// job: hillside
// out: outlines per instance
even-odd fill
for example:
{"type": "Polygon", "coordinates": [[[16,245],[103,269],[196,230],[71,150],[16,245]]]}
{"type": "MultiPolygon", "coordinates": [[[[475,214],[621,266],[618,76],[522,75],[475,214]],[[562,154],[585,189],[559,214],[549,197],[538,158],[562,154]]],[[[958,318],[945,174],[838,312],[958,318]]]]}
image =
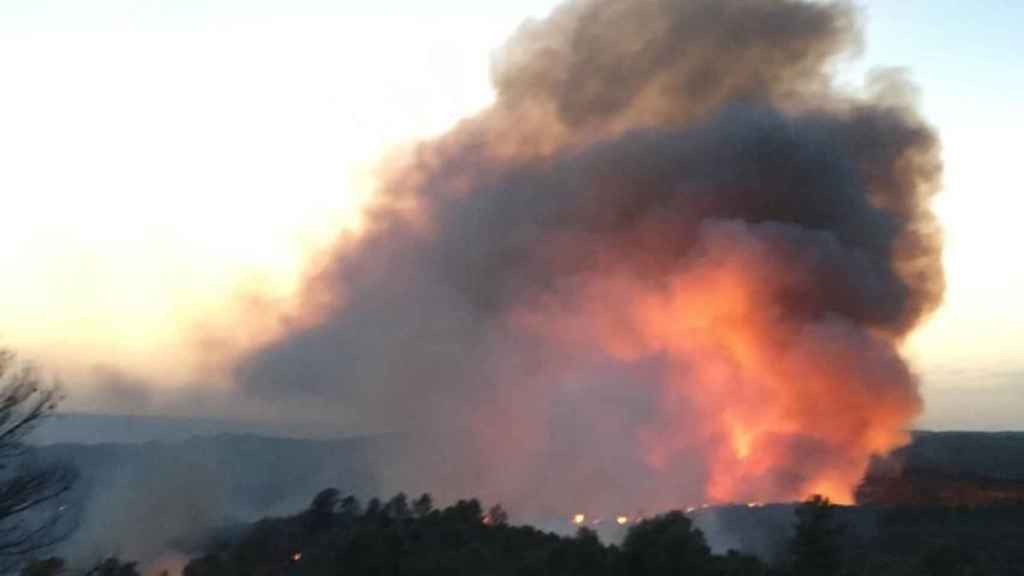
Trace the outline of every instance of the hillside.
{"type": "Polygon", "coordinates": [[[983,433],[979,432],[916,432],[911,444],[873,462],[857,494],[858,502],[866,504],[913,504],[976,505],[1012,502],[1024,502],[1024,432],[983,433]]]}
{"type": "Polygon", "coordinates": [[[130,444],[54,444],[38,448],[41,459],[67,461],[78,468],[81,476],[76,489],[80,527],[63,552],[68,556],[97,557],[114,552],[145,561],[164,551],[170,542],[193,537],[198,533],[235,521],[249,521],[270,514],[289,512],[302,507],[325,485],[365,495],[375,482],[365,460],[374,443],[371,439],[332,440],[328,441],[275,438],[246,435],[218,435],[177,441],[130,444]]]}
{"type": "MultiPolygon", "coordinates": [[[[82,527],[61,553],[71,557],[96,557],[112,553],[145,561],[165,551],[169,545],[184,546],[217,527],[301,511],[320,490],[329,486],[366,498],[376,494],[380,484],[369,462],[387,453],[387,437],[323,440],[286,438],[230,433],[188,437],[189,429],[204,433],[205,427],[190,428],[190,422],[163,418],[153,422],[136,416],[120,431],[137,432],[144,438],[161,438],[144,442],[55,443],[39,447],[40,457],[70,462],[79,468],[82,479],[76,490],[82,527]]],[[[874,462],[858,494],[860,503],[889,505],[984,504],[1024,499],[1024,433],[918,432],[910,445],[874,462]]],[[[763,553],[775,547],[791,512],[785,508],[742,509],[719,508],[712,514],[695,514],[695,520],[717,550],[732,547],[763,553]]],[[[83,421],[65,420],[62,435],[81,430],[103,430],[88,439],[118,437],[118,420],[107,417],[83,421]]],[[[565,510],[565,517],[555,518],[543,528],[570,533],[574,528],[566,519],[574,510],[565,510]]]]}

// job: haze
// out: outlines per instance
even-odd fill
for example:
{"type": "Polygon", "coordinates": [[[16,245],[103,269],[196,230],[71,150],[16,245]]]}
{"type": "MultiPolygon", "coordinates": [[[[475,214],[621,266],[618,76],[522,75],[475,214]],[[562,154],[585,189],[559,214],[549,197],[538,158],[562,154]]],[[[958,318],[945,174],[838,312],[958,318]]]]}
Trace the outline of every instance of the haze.
{"type": "MultiPolygon", "coordinates": [[[[287,302],[318,252],[330,246],[344,229],[359,230],[361,205],[373,192],[375,163],[395,148],[445,129],[491,101],[489,55],[526,17],[545,15],[555,3],[541,1],[499,8],[458,1],[433,2],[428,10],[419,3],[391,0],[366,6],[345,2],[120,2],[101,0],[88,4],[15,0],[0,4],[0,182],[6,219],[0,229],[1,341],[62,375],[73,402],[112,369],[128,376],[129,386],[173,388],[193,379],[197,364],[196,327],[231,323],[239,296],[287,302]]],[[[1024,96],[1012,24],[1024,16],[1022,7],[994,0],[972,4],[922,1],[866,3],[864,58],[846,64],[843,77],[857,84],[874,65],[905,66],[920,89],[921,108],[943,141],[944,190],[934,205],[945,230],[946,302],[907,346],[914,368],[922,375],[925,410],[919,426],[934,428],[1013,428],[1024,399],[1016,386],[1022,367],[1024,312],[1016,297],[1024,288],[1024,268],[1013,251],[1023,240],[1014,220],[1024,203],[1013,189],[1014,135],[1023,127],[1015,105],[1024,96]]]]}

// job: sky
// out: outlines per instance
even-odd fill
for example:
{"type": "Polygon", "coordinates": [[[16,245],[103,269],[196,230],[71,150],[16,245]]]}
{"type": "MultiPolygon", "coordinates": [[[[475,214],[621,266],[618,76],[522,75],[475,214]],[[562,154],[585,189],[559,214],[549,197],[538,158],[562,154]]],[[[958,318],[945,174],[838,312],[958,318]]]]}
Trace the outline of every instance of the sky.
{"type": "MultiPolygon", "coordinates": [[[[97,366],[114,366],[163,388],[177,386],[190,374],[196,328],[226,321],[231,304],[250,294],[283,302],[295,291],[312,256],[331,245],[342,230],[359,228],[359,207],[372,195],[375,165],[390,151],[441,131],[490,102],[490,56],[525,18],[545,15],[556,2],[479,3],[465,0],[356,2],[319,0],[0,0],[0,268],[0,342],[61,376],[71,396],[97,366]]],[[[865,48],[860,58],[842,63],[840,80],[855,85],[875,66],[903,67],[918,86],[921,110],[942,136],[945,186],[934,204],[946,234],[946,304],[907,342],[906,351],[922,379],[926,410],[918,425],[931,428],[1020,429],[1024,374],[1024,264],[1015,252],[1024,242],[1024,231],[1017,223],[1024,201],[1016,189],[1015,136],[1024,130],[1016,104],[1024,100],[1023,46],[1012,26],[1024,17],[1024,4],[1007,0],[882,0],[862,2],[865,48]]]]}

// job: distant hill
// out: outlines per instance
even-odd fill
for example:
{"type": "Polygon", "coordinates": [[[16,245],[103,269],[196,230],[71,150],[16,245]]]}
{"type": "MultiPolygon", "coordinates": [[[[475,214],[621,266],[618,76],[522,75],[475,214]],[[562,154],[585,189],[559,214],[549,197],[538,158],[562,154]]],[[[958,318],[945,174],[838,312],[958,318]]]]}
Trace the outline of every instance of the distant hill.
{"type": "Polygon", "coordinates": [[[32,434],[31,440],[37,444],[71,443],[76,444],[100,444],[104,443],[129,444],[157,441],[182,441],[190,438],[229,434],[251,434],[276,437],[311,436],[311,434],[300,434],[281,426],[235,420],[173,417],[169,416],[74,413],[58,413],[50,418],[32,434]]]}
{"type": "MultiPolygon", "coordinates": [[[[169,543],[184,542],[208,530],[236,522],[244,523],[266,516],[290,514],[305,507],[317,492],[329,485],[364,498],[375,495],[379,482],[370,463],[372,457],[380,462],[389,442],[384,436],[337,439],[285,438],[254,434],[251,426],[239,423],[136,416],[64,415],[45,425],[36,439],[40,458],[67,461],[80,468],[81,481],[76,489],[82,527],[61,553],[88,559],[114,553],[145,562],[165,551],[169,543]]],[[[1022,500],[1024,493],[1024,433],[917,432],[910,445],[874,462],[857,496],[864,504],[978,504],[1022,500]]],[[[713,514],[698,514],[696,520],[713,542],[760,552],[773,548],[791,514],[787,507],[719,510],[713,514]]]]}
{"type": "Polygon", "coordinates": [[[915,433],[911,444],[894,452],[887,460],[900,462],[904,467],[941,472],[957,475],[1010,479],[1024,479],[1024,432],[922,432],[915,433]]]}
{"type": "Polygon", "coordinates": [[[887,456],[875,459],[857,493],[857,502],[867,504],[915,504],[976,505],[1024,501],[1024,432],[916,432],[911,443],[887,456]]]}
{"type": "Polygon", "coordinates": [[[165,551],[169,543],[231,522],[250,521],[266,515],[289,513],[306,506],[316,493],[328,485],[359,495],[371,494],[375,481],[366,461],[377,439],[312,440],[263,437],[251,435],[225,434],[180,440],[124,444],[52,444],[38,447],[38,457],[72,463],[82,474],[74,498],[79,504],[80,528],[62,552],[68,557],[97,558],[112,553],[147,561],[165,551]]]}

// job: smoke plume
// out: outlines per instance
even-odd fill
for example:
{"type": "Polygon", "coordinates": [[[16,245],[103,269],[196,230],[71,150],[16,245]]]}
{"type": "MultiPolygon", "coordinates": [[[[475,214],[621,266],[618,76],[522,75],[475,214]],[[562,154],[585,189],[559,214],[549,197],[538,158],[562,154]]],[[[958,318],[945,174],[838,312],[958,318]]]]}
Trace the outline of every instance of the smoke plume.
{"type": "Polygon", "coordinates": [[[340,240],[331,258],[307,283],[302,318],[238,360],[233,371],[241,392],[287,413],[334,417],[340,429],[395,432],[401,448],[380,463],[390,489],[429,489],[443,497],[472,494],[503,502],[522,514],[581,509],[659,508],[701,502],[793,499],[817,492],[847,502],[870,457],[906,442],[905,428],[921,408],[915,377],[898,351],[902,340],[940,301],[943,289],[940,234],[928,205],[939,179],[938,141],[913,108],[910,86],[896,73],[880,74],[855,94],[834,87],[836,59],[858,48],[856,13],[847,5],[779,0],[574,0],[544,20],[526,22],[493,60],[494,105],[387,165],[363,235],[340,240]]]}

